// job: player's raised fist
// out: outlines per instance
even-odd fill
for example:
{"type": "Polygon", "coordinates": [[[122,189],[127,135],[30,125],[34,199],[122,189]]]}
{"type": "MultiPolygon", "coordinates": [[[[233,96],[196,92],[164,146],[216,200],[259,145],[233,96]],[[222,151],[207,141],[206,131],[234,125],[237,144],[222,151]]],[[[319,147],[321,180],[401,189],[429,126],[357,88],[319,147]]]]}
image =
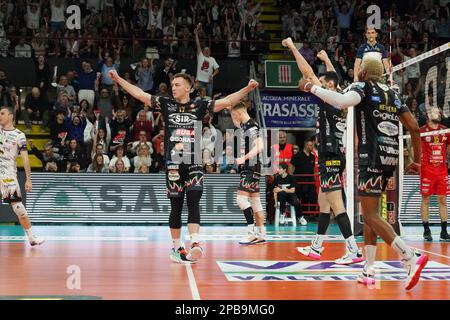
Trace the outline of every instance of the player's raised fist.
{"type": "Polygon", "coordinates": [[[306,92],[309,92],[311,89],[313,85],[309,80],[302,78],[299,82],[298,86],[299,90],[306,92]]]}
{"type": "Polygon", "coordinates": [[[256,80],[252,79],[251,78],[248,84],[248,85],[252,90],[256,89],[259,85],[259,84],[256,80]]]}
{"type": "Polygon", "coordinates": [[[114,81],[117,81],[119,77],[119,76],[116,70],[110,70],[108,73],[110,78],[114,81]]]}
{"type": "Polygon", "coordinates": [[[291,37],[289,37],[283,40],[282,41],[282,45],[285,47],[289,47],[294,46],[294,44],[291,37]]]}
{"type": "Polygon", "coordinates": [[[326,51],[322,50],[317,54],[317,57],[322,61],[324,61],[328,59],[328,55],[327,55],[326,51]]]}

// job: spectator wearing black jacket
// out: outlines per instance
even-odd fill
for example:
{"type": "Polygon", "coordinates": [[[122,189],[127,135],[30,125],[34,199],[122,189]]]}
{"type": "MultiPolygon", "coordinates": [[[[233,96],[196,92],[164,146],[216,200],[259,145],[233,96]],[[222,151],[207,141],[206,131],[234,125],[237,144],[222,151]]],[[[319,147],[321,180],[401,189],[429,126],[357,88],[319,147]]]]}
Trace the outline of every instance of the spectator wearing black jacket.
{"type": "Polygon", "coordinates": [[[38,87],[33,87],[31,93],[28,94],[25,99],[24,109],[23,116],[26,126],[28,132],[30,132],[33,120],[35,121],[42,120],[41,129],[42,132],[45,132],[45,128],[48,127],[50,107],[50,105],[45,95],[43,95],[38,87]]]}
{"type": "Polygon", "coordinates": [[[49,124],[50,132],[50,136],[53,144],[55,145],[59,145],[64,144],[68,131],[65,122],[65,116],[64,112],[60,111],[55,113],[55,115],[53,119],[49,124]]]}
{"type": "Polygon", "coordinates": [[[63,159],[61,155],[54,152],[53,146],[51,141],[45,144],[43,152],[39,151],[34,145],[32,140],[28,140],[31,148],[30,154],[34,154],[41,162],[45,172],[46,171],[58,172],[62,170],[63,159]],[[56,170],[54,169],[56,165],[56,170]]]}
{"type": "Polygon", "coordinates": [[[36,57],[35,54],[34,50],[32,50],[32,56],[35,67],[36,80],[35,81],[35,86],[39,88],[41,92],[41,95],[47,98],[47,91],[51,83],[52,79],[52,71],[50,66],[45,60],[44,56],[40,56],[36,57]]]}
{"type": "Polygon", "coordinates": [[[132,123],[130,119],[126,117],[126,111],[122,109],[118,109],[116,113],[114,118],[110,123],[111,134],[110,153],[113,154],[118,146],[124,146],[126,149],[126,145],[130,140],[131,136],[130,129],[132,123]]]}
{"type": "Polygon", "coordinates": [[[77,164],[80,166],[81,170],[85,170],[87,167],[87,158],[81,147],[74,138],[73,140],[70,140],[63,150],[63,157],[65,166],[68,170],[72,165],[77,164]]]}

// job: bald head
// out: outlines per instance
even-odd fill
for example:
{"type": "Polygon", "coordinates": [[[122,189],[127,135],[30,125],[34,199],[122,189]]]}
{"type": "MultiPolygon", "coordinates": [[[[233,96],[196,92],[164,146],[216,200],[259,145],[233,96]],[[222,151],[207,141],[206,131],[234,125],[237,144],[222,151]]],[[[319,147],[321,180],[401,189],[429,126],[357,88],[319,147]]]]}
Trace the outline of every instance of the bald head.
{"type": "Polygon", "coordinates": [[[33,87],[31,93],[34,98],[38,98],[40,96],[40,92],[39,88],[35,87],[33,87]]]}

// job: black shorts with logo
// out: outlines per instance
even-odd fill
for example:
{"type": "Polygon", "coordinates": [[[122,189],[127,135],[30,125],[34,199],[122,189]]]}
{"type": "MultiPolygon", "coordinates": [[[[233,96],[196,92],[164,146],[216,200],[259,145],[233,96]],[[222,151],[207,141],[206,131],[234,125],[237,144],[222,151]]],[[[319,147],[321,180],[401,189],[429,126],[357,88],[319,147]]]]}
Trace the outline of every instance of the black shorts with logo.
{"type": "Polygon", "coordinates": [[[167,195],[169,198],[174,197],[178,197],[183,196],[185,191],[187,192],[193,190],[203,191],[203,186],[204,178],[203,169],[201,165],[174,164],[169,163],[167,166],[166,175],[166,179],[167,195]]]}
{"type": "Polygon", "coordinates": [[[250,193],[259,193],[260,191],[260,182],[261,174],[259,171],[253,170],[242,170],[240,176],[240,183],[238,189],[238,190],[250,193]]]}
{"type": "Polygon", "coordinates": [[[360,166],[358,169],[358,194],[361,196],[368,196],[379,197],[386,188],[389,178],[392,177],[393,173],[384,171],[380,169],[372,168],[368,166],[360,166]]]}
{"type": "Polygon", "coordinates": [[[344,170],[345,166],[345,161],[343,158],[336,155],[328,155],[321,158],[319,155],[319,166],[320,184],[322,192],[330,192],[342,189],[342,174],[344,170]]]}

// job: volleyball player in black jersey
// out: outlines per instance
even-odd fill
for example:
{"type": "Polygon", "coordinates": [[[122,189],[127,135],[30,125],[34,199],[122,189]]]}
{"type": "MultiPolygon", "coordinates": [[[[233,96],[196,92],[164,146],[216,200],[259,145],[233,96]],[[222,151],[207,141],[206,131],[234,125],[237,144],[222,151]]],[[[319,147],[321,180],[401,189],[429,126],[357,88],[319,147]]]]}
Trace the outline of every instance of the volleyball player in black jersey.
{"type": "Polygon", "coordinates": [[[376,254],[377,234],[401,256],[404,267],[407,273],[406,290],[412,289],[419,281],[421,272],[428,260],[428,256],[408,246],[400,237],[396,235],[391,225],[379,215],[380,196],[387,184],[387,179],[392,176],[398,163],[399,151],[399,128],[400,122],[410,131],[414,153],[414,161],[407,170],[420,172],[421,148],[420,131],[417,123],[407,106],[403,104],[397,92],[381,83],[383,72],[383,66],[379,59],[368,57],[363,60],[359,76],[360,82],[353,83],[344,94],[325,89],[313,83],[311,78],[299,80],[299,89],[306,92],[310,92],[336,108],[343,109],[353,106],[355,107],[358,142],[358,191],[361,202],[362,213],[364,217],[364,229],[366,261],[363,271],[358,277],[358,282],[372,285],[375,281],[374,263],[376,254]]]}
{"type": "MultiPolygon", "coordinates": [[[[325,102],[321,101],[318,106],[318,118],[317,122],[319,167],[320,181],[319,202],[320,212],[317,233],[310,246],[302,247],[298,247],[297,250],[304,255],[313,259],[319,260],[324,249],[322,245],[324,237],[330,222],[330,212],[332,210],[341,232],[345,238],[346,244],[346,251],[345,255],[335,261],[338,264],[348,264],[357,263],[363,261],[362,254],[356,243],[351,227],[350,221],[345,209],[342,194],[342,174],[345,168],[345,159],[343,143],[343,136],[346,129],[346,111],[337,109],[325,102]]],[[[338,76],[332,64],[325,51],[321,51],[317,56],[325,63],[327,72],[317,80],[312,69],[307,63],[303,63],[304,59],[295,47],[290,37],[283,41],[283,45],[287,47],[293,52],[300,70],[304,76],[314,77],[314,83],[333,91],[338,91],[338,76]]]]}
{"type": "Polygon", "coordinates": [[[260,198],[261,161],[260,156],[263,149],[263,142],[257,122],[251,119],[247,111],[247,107],[244,102],[240,102],[232,107],[231,114],[235,126],[239,128],[237,136],[238,138],[238,147],[239,153],[236,161],[239,167],[240,175],[240,182],[237,194],[237,202],[246,219],[248,227],[248,235],[238,243],[244,245],[252,245],[266,242],[265,241],[266,232],[264,224],[264,213],[260,198]]]}
{"type": "Polygon", "coordinates": [[[194,101],[189,96],[193,83],[192,79],[189,75],[181,73],[175,75],[172,81],[172,98],[153,96],[143,91],[138,87],[131,84],[119,76],[116,71],[109,71],[110,77],[135,98],[161,112],[164,120],[165,141],[167,165],[166,176],[167,194],[171,202],[171,209],[169,221],[170,230],[174,246],[170,257],[174,262],[183,263],[194,263],[202,256],[203,251],[199,243],[200,215],[199,204],[203,191],[202,152],[199,148],[202,134],[202,121],[208,112],[218,112],[225,108],[230,108],[235,105],[259,85],[252,78],[246,87],[217,101],[212,100],[208,102],[200,100],[194,101]],[[188,208],[188,228],[191,239],[191,247],[188,253],[181,240],[181,229],[182,225],[181,216],[185,194],[188,208]]]}

